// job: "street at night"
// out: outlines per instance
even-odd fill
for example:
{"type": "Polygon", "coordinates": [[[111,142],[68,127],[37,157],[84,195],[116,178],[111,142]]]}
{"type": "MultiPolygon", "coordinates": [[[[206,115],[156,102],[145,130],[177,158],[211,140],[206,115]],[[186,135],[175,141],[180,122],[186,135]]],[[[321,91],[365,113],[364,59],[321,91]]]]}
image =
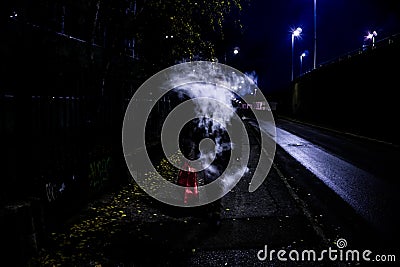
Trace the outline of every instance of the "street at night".
{"type": "Polygon", "coordinates": [[[3,155],[0,178],[0,266],[45,267],[229,266],[395,266],[399,260],[400,221],[397,211],[400,203],[398,165],[400,154],[397,92],[400,55],[400,4],[375,0],[334,1],[194,0],[147,0],[31,1],[19,0],[0,4],[0,74],[0,148],[3,155]]]}
{"type": "MultiPolygon", "coordinates": [[[[398,155],[398,150],[387,145],[324,130],[285,120],[278,120],[277,124],[288,131],[300,128],[312,138],[312,142],[287,133],[278,138],[280,146],[277,150],[275,161],[272,169],[263,185],[253,193],[247,192],[252,171],[255,167],[260,147],[254,134],[257,130],[251,135],[252,155],[249,164],[249,172],[239,183],[237,187],[222,198],[220,225],[216,225],[209,217],[207,209],[181,210],[186,208],[169,207],[149,197],[133,183],[118,191],[110,193],[90,203],[81,212],[62,227],[48,235],[49,243],[33,261],[33,265],[69,264],[87,266],[95,265],[116,266],[282,266],[277,259],[267,262],[257,259],[257,253],[267,245],[271,249],[301,250],[306,249],[322,250],[334,245],[339,238],[344,238],[353,249],[369,249],[385,255],[393,255],[397,250],[398,231],[395,213],[398,195],[391,195],[389,191],[369,207],[362,201],[355,208],[327,182],[321,181],[318,175],[322,172],[342,172],[330,177],[342,180],[337,183],[349,190],[348,194],[355,201],[366,198],[375,198],[381,188],[377,187],[368,188],[370,181],[359,180],[355,190],[347,180],[354,177],[354,165],[350,163],[344,168],[335,162],[328,163],[318,172],[318,162],[308,159],[308,164],[301,165],[301,158],[292,155],[291,150],[312,149],[315,153],[306,153],[311,156],[322,157],[316,153],[329,155],[351,163],[351,157],[357,158],[357,148],[375,153],[372,149],[383,149],[394,158],[398,155]],[[332,146],[332,140],[344,147],[352,146],[352,153],[334,154],[332,146]],[[150,252],[158,255],[149,256],[150,252]]],[[[391,180],[383,180],[380,176],[365,172],[365,179],[373,179],[380,184],[387,184],[392,188],[399,182],[391,180]]],[[[316,266],[329,266],[334,265],[326,259],[316,266]]],[[[294,262],[295,266],[309,266],[309,263],[294,262]]],[[[345,265],[355,264],[358,262],[349,262],[345,265]]],[[[362,165],[367,169],[368,165],[362,165]]]]}

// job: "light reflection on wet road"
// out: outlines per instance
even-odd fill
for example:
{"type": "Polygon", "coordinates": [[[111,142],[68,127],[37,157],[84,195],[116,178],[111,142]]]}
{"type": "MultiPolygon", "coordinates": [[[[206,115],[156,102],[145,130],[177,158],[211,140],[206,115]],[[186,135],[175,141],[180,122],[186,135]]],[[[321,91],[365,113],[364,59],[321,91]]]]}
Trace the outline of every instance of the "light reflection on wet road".
{"type": "MultiPolygon", "coordinates": [[[[384,180],[377,177],[362,169],[351,164],[337,155],[330,153],[319,146],[312,143],[307,140],[300,137],[278,127],[276,129],[276,137],[277,144],[287,152],[322,181],[345,201],[354,208],[354,210],[380,230],[385,233],[391,233],[399,224],[398,216],[395,215],[397,210],[397,203],[399,203],[399,196],[397,188],[389,184],[384,180]]],[[[268,123],[259,122],[261,129],[264,133],[268,133],[268,123]]]]}

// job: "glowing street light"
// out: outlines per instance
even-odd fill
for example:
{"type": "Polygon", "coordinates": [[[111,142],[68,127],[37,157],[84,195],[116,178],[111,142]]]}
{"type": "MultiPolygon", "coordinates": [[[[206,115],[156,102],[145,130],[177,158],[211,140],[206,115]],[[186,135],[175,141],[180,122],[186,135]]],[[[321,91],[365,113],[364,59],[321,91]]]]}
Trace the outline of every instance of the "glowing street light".
{"type": "Polygon", "coordinates": [[[308,56],[308,51],[304,51],[300,56],[300,75],[299,73],[300,77],[302,75],[302,71],[303,59],[304,57],[308,56]]]}
{"type": "Polygon", "coordinates": [[[297,28],[296,29],[292,31],[292,35],[295,37],[299,37],[300,36],[302,32],[302,28],[299,27],[297,28]]]}
{"type": "Polygon", "coordinates": [[[365,40],[372,40],[372,45],[374,48],[375,44],[375,37],[377,36],[377,32],[375,31],[371,32],[373,33],[369,32],[368,33],[366,37],[365,35],[365,40]]]}
{"type": "Polygon", "coordinates": [[[292,36],[291,40],[292,44],[292,64],[291,77],[291,81],[293,81],[294,77],[294,42],[295,38],[299,38],[302,32],[302,28],[299,27],[292,31],[292,36]]]}
{"type": "Polygon", "coordinates": [[[233,49],[232,51],[230,47],[228,51],[225,51],[224,56],[224,63],[227,64],[227,57],[232,58],[232,54],[230,53],[233,53],[233,57],[238,56],[240,52],[240,48],[237,46],[233,48],[233,49]]]}

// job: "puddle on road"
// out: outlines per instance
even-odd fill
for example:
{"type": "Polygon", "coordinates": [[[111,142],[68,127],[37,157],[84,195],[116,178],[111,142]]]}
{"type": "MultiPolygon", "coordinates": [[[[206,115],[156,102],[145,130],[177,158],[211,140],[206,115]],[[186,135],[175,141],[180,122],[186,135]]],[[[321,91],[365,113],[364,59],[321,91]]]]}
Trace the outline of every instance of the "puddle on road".
{"type": "Polygon", "coordinates": [[[307,146],[305,144],[299,143],[290,143],[286,145],[289,146],[294,147],[307,146]]]}

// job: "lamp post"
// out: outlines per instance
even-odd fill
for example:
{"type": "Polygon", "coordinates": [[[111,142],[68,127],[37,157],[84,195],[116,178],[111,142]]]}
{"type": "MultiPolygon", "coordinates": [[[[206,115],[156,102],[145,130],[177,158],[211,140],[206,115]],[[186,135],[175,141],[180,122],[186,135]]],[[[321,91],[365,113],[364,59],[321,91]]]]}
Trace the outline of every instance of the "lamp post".
{"type": "Polygon", "coordinates": [[[300,56],[300,72],[299,76],[303,75],[302,74],[302,68],[303,62],[303,58],[307,56],[307,51],[303,52],[300,56]]]}
{"type": "Polygon", "coordinates": [[[316,60],[317,42],[317,0],[314,0],[314,48],[313,65],[313,69],[317,68],[316,67],[316,60]]]}
{"type": "Polygon", "coordinates": [[[294,77],[294,41],[296,37],[299,37],[302,31],[302,28],[299,27],[292,31],[291,39],[292,45],[292,52],[291,75],[291,81],[293,81],[294,77]]]}

